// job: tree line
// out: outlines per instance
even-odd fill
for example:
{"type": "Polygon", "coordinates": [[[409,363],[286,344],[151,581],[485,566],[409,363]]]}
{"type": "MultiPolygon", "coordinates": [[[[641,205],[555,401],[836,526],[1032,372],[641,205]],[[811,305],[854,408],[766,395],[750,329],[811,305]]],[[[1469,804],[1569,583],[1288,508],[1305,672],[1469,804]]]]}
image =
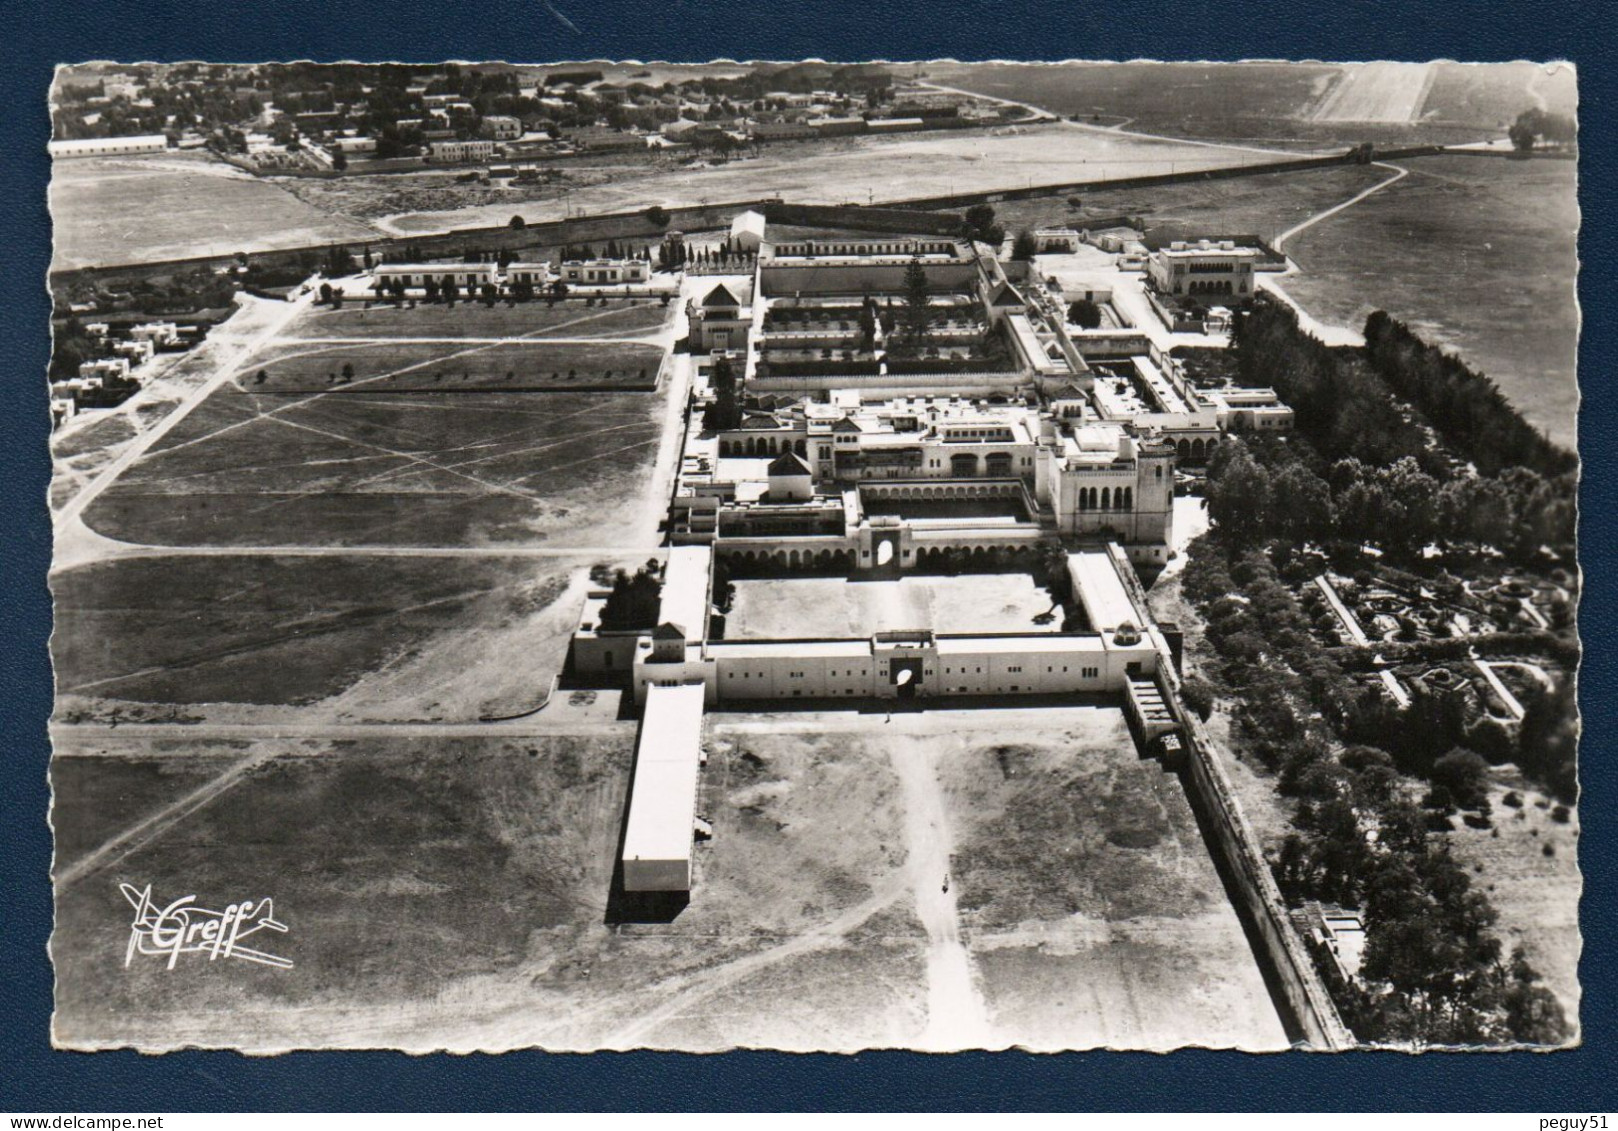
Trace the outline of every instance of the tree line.
{"type": "MultiPolygon", "coordinates": [[[[1434,832],[1450,830],[1456,812],[1472,827],[1489,828],[1488,761],[1515,760],[1524,774],[1569,802],[1574,798],[1577,718],[1571,680],[1524,696],[1528,715],[1514,735],[1459,695],[1412,680],[1410,705],[1401,708],[1363,678],[1369,657],[1321,640],[1336,621],[1322,594],[1303,585],[1322,568],[1307,542],[1332,551],[1374,541],[1386,552],[1380,572],[1393,577],[1400,559],[1416,565],[1433,542],[1463,553],[1492,546],[1521,561],[1538,561],[1542,547],[1571,554],[1574,532],[1573,471],[1541,447],[1495,442],[1478,431],[1430,429],[1423,415],[1467,396],[1468,380],[1377,320],[1380,355],[1372,358],[1330,349],[1302,331],[1292,310],[1261,300],[1237,330],[1236,363],[1244,381],[1273,386],[1295,409],[1298,429],[1291,436],[1231,436],[1211,459],[1206,490],[1213,530],[1198,541],[1183,577],[1185,592],[1202,614],[1214,657],[1204,671],[1231,698],[1244,749],[1276,774],[1279,790],[1296,801],[1293,826],[1272,866],[1290,900],[1316,899],[1360,906],[1369,939],[1359,980],[1345,983],[1322,961],[1346,1021],[1362,1040],[1426,1043],[1560,1043],[1571,1031],[1558,1003],[1520,952],[1507,957],[1491,928],[1496,913],[1434,832]],[[1426,794],[1409,795],[1403,774],[1427,781],[1426,794]],[[1534,464],[1500,462],[1509,451],[1534,464]]],[[[1187,703],[1207,717],[1216,688],[1196,677],[1187,681],[1187,703]]],[[[1403,574],[1414,587],[1442,583],[1403,574]]]]}
{"type": "Polygon", "coordinates": [[[1281,441],[1250,437],[1248,444],[1222,444],[1209,468],[1209,512],[1229,534],[1248,541],[1263,538],[1374,541],[1396,556],[1415,556],[1434,541],[1493,546],[1522,561],[1535,559],[1543,547],[1571,556],[1576,537],[1576,459],[1532,429],[1487,380],[1423,342],[1380,311],[1367,321],[1365,357],[1333,350],[1302,330],[1292,309],[1262,299],[1236,325],[1237,370],[1244,383],[1271,386],[1295,411],[1296,434],[1281,441]]]}
{"type": "Polygon", "coordinates": [[[1576,469],[1575,454],[1552,443],[1512,407],[1493,381],[1442,350],[1421,340],[1403,323],[1378,310],[1368,317],[1364,330],[1367,360],[1393,391],[1419,409],[1451,448],[1489,476],[1509,467],[1527,467],[1547,476],[1559,476],[1576,469]]]}

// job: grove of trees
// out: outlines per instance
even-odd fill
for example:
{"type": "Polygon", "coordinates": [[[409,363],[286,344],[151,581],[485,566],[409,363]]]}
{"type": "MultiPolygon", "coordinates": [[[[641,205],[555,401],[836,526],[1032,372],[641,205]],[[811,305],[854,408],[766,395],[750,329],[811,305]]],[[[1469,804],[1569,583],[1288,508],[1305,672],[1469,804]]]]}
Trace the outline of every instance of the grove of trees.
{"type": "MultiPolygon", "coordinates": [[[[1231,702],[1243,749],[1276,774],[1279,791],[1295,800],[1293,827],[1271,863],[1289,900],[1319,899],[1362,908],[1368,941],[1358,980],[1332,984],[1345,1020],[1362,1040],[1428,1044],[1560,1043],[1571,1031],[1558,1002],[1520,952],[1507,957],[1492,927],[1496,912],[1440,836],[1458,809],[1469,826],[1490,827],[1489,763],[1508,760],[1564,802],[1576,797],[1577,711],[1571,679],[1524,693],[1527,716],[1514,734],[1443,687],[1412,681],[1410,705],[1401,707],[1361,682],[1375,659],[1363,650],[1335,646],[1316,626],[1335,623],[1321,593],[1301,584],[1322,567],[1299,549],[1309,543],[1332,555],[1372,542],[1384,552],[1382,572],[1414,587],[1433,585],[1424,552],[1435,543],[1467,561],[1475,550],[1538,564],[1545,547],[1564,556],[1573,552],[1575,483],[1572,459],[1526,427],[1488,382],[1421,342],[1384,314],[1372,317],[1363,354],[1329,349],[1300,330],[1292,311],[1261,300],[1237,329],[1236,367],[1243,380],[1272,386],[1297,412],[1294,434],[1227,436],[1210,461],[1205,491],[1213,528],[1195,544],[1183,577],[1184,592],[1202,614],[1213,655],[1202,669],[1194,709],[1203,714],[1217,694],[1231,702]],[[1409,778],[1427,782],[1425,796],[1405,788],[1409,778]],[[1427,421],[1454,412],[1442,428],[1427,421]]],[[[1417,641],[1379,645],[1385,656],[1464,658],[1491,638],[1417,641]]],[[[1544,633],[1498,638],[1503,646],[1546,649],[1564,663],[1577,662],[1577,644],[1544,633]]]]}
{"type": "Polygon", "coordinates": [[[631,575],[621,568],[615,572],[611,591],[602,609],[600,622],[603,629],[620,630],[648,629],[655,627],[660,607],[661,582],[654,563],[649,563],[631,575]]]}

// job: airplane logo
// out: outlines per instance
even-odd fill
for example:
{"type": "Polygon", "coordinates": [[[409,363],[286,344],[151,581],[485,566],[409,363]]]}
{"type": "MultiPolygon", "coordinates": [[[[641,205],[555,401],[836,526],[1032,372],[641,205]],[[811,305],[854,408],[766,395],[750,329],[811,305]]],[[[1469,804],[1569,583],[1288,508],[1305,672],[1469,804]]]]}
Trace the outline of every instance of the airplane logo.
{"type": "Polygon", "coordinates": [[[124,965],[128,969],[137,953],[167,958],[167,967],[173,970],[181,953],[206,953],[211,961],[221,958],[235,958],[283,969],[293,968],[292,960],[242,945],[240,941],[266,929],[285,934],[289,928],[274,918],[273,901],[269,898],[231,903],[222,912],[196,906],[195,895],[186,895],[160,908],[153,900],[150,883],[143,890],[122,882],[120,890],[135,912],[124,965]]]}

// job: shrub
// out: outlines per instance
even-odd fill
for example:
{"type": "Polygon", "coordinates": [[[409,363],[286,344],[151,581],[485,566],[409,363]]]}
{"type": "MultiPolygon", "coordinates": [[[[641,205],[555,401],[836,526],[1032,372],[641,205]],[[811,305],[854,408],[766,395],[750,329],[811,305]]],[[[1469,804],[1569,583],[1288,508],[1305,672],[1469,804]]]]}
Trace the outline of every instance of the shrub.
{"type": "Polygon", "coordinates": [[[1558,823],[1565,824],[1569,822],[1570,818],[1570,810],[1568,806],[1561,804],[1557,804],[1552,810],[1550,815],[1552,820],[1558,823]]]}
{"type": "Polygon", "coordinates": [[[1182,697],[1186,705],[1194,711],[1202,721],[1207,721],[1212,712],[1214,701],[1213,688],[1205,681],[1196,677],[1188,677],[1182,684],[1182,697]]]}
{"type": "Polygon", "coordinates": [[[1523,800],[1520,794],[1516,791],[1509,791],[1502,799],[1503,804],[1512,808],[1520,809],[1523,804],[1523,800]]]}

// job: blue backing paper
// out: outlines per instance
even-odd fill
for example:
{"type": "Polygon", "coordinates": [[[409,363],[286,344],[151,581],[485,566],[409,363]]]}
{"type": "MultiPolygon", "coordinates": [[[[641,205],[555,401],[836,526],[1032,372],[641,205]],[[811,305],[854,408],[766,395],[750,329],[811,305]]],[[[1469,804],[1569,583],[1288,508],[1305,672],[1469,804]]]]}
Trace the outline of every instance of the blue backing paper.
{"type": "Polygon", "coordinates": [[[6,30],[1,175],[6,213],[0,393],[0,501],[6,519],[0,546],[0,687],[5,767],[0,779],[0,1035],[0,1111],[741,1109],[898,1110],[1224,1110],[1404,1109],[1580,1112],[1614,1107],[1615,819],[1613,605],[1614,488],[1613,345],[1613,93],[1610,21],[1595,3],[1432,2],[1394,5],[1348,0],[1289,4],[1093,3],[837,2],[483,0],[479,2],[190,4],[82,2],[14,8],[6,30]],[[87,60],[467,60],[809,58],[840,60],[954,58],[1574,60],[1581,74],[1582,415],[1583,713],[1583,1048],[1550,1054],[1069,1054],[1064,1056],[874,1053],[855,1056],[614,1054],[411,1057],[390,1053],[302,1054],[259,1060],[221,1052],[75,1054],[50,1050],[51,965],[46,719],[50,709],[46,384],[49,304],[44,282],[50,252],[46,94],[54,63],[87,60]]]}

